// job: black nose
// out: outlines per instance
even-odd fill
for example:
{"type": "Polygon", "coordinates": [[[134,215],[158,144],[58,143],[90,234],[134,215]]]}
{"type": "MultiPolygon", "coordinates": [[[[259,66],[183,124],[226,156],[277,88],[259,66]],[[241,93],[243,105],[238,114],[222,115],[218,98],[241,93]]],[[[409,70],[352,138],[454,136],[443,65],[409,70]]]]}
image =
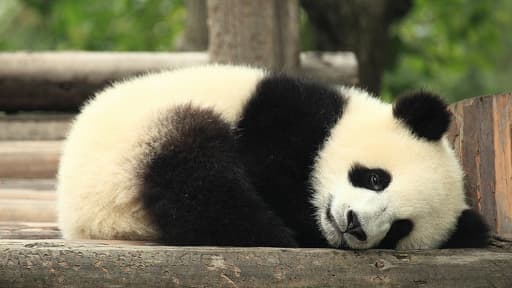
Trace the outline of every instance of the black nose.
{"type": "Polygon", "coordinates": [[[368,238],[366,234],[362,228],[358,217],[356,213],[352,210],[349,210],[347,216],[347,229],[346,233],[348,233],[352,235],[358,239],[360,241],[364,241],[368,238]]]}

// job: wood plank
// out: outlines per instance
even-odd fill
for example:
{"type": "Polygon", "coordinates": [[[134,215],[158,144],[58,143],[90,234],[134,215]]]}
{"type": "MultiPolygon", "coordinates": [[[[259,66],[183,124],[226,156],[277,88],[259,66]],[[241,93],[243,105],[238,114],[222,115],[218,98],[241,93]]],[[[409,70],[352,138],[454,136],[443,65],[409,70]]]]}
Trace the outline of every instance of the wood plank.
{"type": "Polygon", "coordinates": [[[7,115],[0,115],[0,141],[27,140],[63,140],[66,136],[70,126],[73,115],[71,114],[29,114],[7,115]]]}
{"type": "Polygon", "coordinates": [[[0,141],[0,178],[54,178],[56,174],[60,155],[61,141],[0,141]]]}
{"type": "MultiPolygon", "coordinates": [[[[154,52],[82,52],[38,52],[34,53],[18,52],[6,52],[0,53],[0,105],[0,111],[14,112],[21,111],[71,111],[76,112],[85,100],[114,81],[153,71],[208,64],[209,60],[207,52],[158,53],[154,52]]],[[[301,70],[297,73],[316,79],[335,84],[354,84],[357,79],[357,66],[354,54],[349,52],[337,52],[338,57],[326,56],[328,57],[314,56],[319,53],[301,53],[301,70]]]]}
{"type": "Polygon", "coordinates": [[[236,248],[152,246],[61,241],[0,240],[0,287],[195,287],[325,287],[329,286],[360,287],[384,286],[389,287],[512,287],[512,254],[510,250],[497,248],[485,250],[470,249],[413,251],[372,250],[368,251],[346,251],[330,249],[236,248]]]}

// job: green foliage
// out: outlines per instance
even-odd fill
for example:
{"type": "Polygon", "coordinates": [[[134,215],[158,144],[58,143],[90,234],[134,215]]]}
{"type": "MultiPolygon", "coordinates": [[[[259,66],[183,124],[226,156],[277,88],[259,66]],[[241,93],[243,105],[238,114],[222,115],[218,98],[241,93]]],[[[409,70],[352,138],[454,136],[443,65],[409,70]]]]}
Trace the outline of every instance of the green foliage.
{"type": "Polygon", "coordinates": [[[0,0],[0,50],[70,50],[74,49],[93,50],[171,50],[183,30],[185,14],[183,0],[126,0],[104,1],[79,0],[0,0]]]}
{"type": "Polygon", "coordinates": [[[454,0],[450,1],[434,0],[415,0],[413,10],[404,21],[396,24],[392,30],[393,40],[390,59],[397,59],[391,62],[384,76],[383,95],[387,98],[392,98],[402,91],[411,89],[424,88],[439,92],[452,102],[464,98],[507,91],[512,91],[512,86],[509,80],[512,75],[512,54],[509,49],[512,42],[512,34],[509,30],[512,26],[512,1],[506,0],[483,1],[477,0],[454,0]]]}

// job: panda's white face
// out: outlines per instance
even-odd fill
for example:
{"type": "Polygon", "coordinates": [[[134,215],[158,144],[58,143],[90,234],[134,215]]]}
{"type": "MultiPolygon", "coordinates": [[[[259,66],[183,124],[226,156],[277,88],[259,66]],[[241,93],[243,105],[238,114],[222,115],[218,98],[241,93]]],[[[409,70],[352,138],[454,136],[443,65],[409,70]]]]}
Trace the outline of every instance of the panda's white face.
{"type": "Polygon", "coordinates": [[[317,210],[317,220],[324,235],[332,246],[356,249],[364,249],[378,246],[394,234],[400,239],[396,245],[396,249],[410,249],[435,248],[442,244],[449,236],[456,224],[458,215],[467,207],[464,199],[462,173],[458,162],[446,139],[429,140],[414,136],[409,128],[393,115],[393,107],[375,99],[358,90],[348,89],[341,92],[349,97],[342,117],[332,130],[330,136],[322,148],[316,160],[313,173],[313,187],[316,191],[313,202],[317,210]]]}

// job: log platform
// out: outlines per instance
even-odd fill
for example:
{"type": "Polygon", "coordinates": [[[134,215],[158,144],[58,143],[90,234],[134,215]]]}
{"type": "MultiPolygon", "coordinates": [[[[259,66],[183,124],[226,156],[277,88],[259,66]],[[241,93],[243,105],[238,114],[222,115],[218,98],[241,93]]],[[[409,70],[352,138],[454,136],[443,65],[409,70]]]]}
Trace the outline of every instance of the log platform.
{"type": "MultiPolygon", "coordinates": [[[[473,207],[483,213],[491,225],[495,235],[488,249],[470,249],[403,251],[386,250],[346,251],[331,249],[235,248],[225,247],[173,247],[154,243],[119,241],[63,241],[56,224],[55,205],[55,177],[62,140],[66,134],[72,115],[50,115],[46,112],[39,115],[0,115],[0,287],[246,287],[370,287],[374,286],[397,287],[512,287],[512,155],[512,94],[482,97],[459,102],[451,106],[455,121],[450,130],[450,138],[462,162],[466,175],[466,190],[473,207]]],[[[2,100],[0,95],[0,107],[21,107],[2,100]]],[[[3,85],[11,86],[0,81],[0,93],[3,85]]],[[[52,110],[42,101],[44,109],[52,110]]],[[[65,102],[74,107],[73,102],[65,102]]]]}
{"type": "Polygon", "coordinates": [[[327,249],[240,248],[155,246],[151,243],[130,243],[102,241],[77,242],[57,240],[0,240],[0,287],[377,287],[498,287],[509,288],[512,284],[512,254],[509,242],[498,242],[496,246],[483,250],[472,249],[454,250],[397,251],[390,250],[346,251],[327,249]]]}

